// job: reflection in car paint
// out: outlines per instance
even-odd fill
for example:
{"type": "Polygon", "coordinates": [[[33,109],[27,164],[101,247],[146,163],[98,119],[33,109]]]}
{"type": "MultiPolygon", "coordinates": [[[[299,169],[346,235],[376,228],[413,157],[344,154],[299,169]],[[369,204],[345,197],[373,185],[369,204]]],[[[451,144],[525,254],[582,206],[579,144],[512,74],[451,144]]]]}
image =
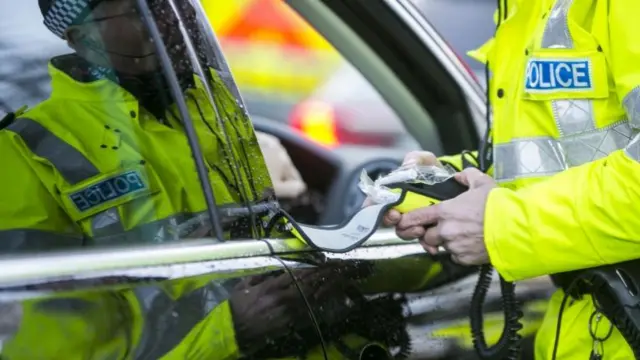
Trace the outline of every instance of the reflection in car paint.
{"type": "MultiPolygon", "coordinates": [[[[456,320],[465,321],[468,299],[475,281],[474,277],[464,279],[453,285],[438,288],[426,293],[420,290],[431,286],[416,284],[419,276],[411,277],[412,273],[419,275],[433,260],[415,243],[401,243],[391,246],[376,246],[375,242],[369,246],[341,255],[341,259],[333,259],[313,253],[301,253],[284,256],[286,263],[294,272],[305,269],[316,271],[328,265],[332,266],[339,265],[323,281],[340,285],[332,290],[344,294],[333,298],[345,300],[328,302],[324,310],[313,308],[324,327],[346,317],[353,322],[336,329],[337,333],[364,327],[374,330],[357,312],[365,309],[369,316],[383,310],[392,312],[405,319],[397,324],[405,324],[392,333],[403,338],[405,331],[411,345],[410,358],[435,358],[439,348],[444,352],[457,348],[458,335],[466,336],[466,330],[447,335],[443,340],[433,336],[434,331],[451,326],[459,326],[456,320]],[[396,277],[399,272],[406,274],[402,282],[396,277]],[[353,266],[350,271],[344,266],[353,266]],[[448,325],[446,319],[454,322],[448,325]]],[[[78,299],[89,295],[96,300],[110,296],[119,288],[118,292],[146,288],[153,284],[165,289],[194,288],[192,284],[211,284],[222,291],[216,294],[215,304],[231,296],[229,292],[243,279],[262,278],[283,272],[282,265],[272,257],[251,257],[245,258],[216,260],[207,263],[173,264],[146,269],[145,268],[98,273],[93,274],[92,290],[87,291],[81,280],[77,282],[69,280],[63,290],[57,290],[46,295],[38,292],[38,286],[31,286],[33,298],[26,304],[46,301],[50,298],[68,298],[71,290],[78,299]],[[105,286],[95,287],[99,279],[104,279],[105,286]],[[149,281],[140,283],[144,278],[149,281]]],[[[282,345],[286,339],[276,336],[263,350],[264,354],[302,351],[282,345]]],[[[101,302],[93,300],[91,307],[64,306],[54,313],[58,323],[63,323],[70,314],[64,309],[93,308],[101,309],[101,302]]],[[[535,293],[540,289],[519,286],[522,301],[528,301],[531,290],[535,293]]],[[[376,317],[387,331],[397,320],[376,317]]],[[[304,336],[308,348],[314,343],[314,335],[301,330],[304,336]]],[[[497,290],[489,293],[488,302],[496,304],[499,300],[499,294],[497,290]]],[[[203,300],[207,307],[211,309],[211,300],[203,300]]],[[[235,244],[237,250],[248,243],[235,244]]],[[[22,294],[30,293],[22,288],[22,294]]],[[[12,295],[5,291],[3,295],[12,295]]]]}

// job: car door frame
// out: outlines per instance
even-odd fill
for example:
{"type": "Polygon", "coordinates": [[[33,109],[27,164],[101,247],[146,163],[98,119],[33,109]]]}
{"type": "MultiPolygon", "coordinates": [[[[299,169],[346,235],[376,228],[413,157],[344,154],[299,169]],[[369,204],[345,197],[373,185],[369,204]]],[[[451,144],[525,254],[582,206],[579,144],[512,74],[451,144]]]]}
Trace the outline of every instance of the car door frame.
{"type": "Polygon", "coordinates": [[[352,63],[376,89],[389,105],[393,108],[408,130],[424,149],[432,148],[430,133],[437,132],[445,154],[459,153],[463,150],[474,150],[479,148],[480,140],[486,128],[486,96],[481,88],[467,71],[459,59],[410,0],[380,0],[376,1],[356,0],[326,0],[311,2],[300,0],[286,0],[289,5],[299,13],[339,51],[345,59],[352,63]],[[425,109],[432,110],[429,114],[435,126],[426,120],[425,109]],[[353,41],[354,36],[362,41],[353,41]]]}

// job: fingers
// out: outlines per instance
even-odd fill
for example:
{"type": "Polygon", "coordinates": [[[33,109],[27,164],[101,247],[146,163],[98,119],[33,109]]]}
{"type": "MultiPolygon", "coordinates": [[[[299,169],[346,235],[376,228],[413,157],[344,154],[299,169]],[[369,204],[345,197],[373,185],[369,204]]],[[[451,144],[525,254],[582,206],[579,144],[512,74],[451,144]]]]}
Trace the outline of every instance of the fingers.
{"type": "Polygon", "coordinates": [[[440,217],[440,209],[439,205],[433,205],[431,206],[425,207],[403,214],[396,226],[396,234],[401,238],[407,240],[421,238],[425,235],[426,229],[431,225],[435,225],[440,217]]]}
{"type": "Polygon", "coordinates": [[[438,247],[433,246],[426,244],[424,241],[420,241],[420,243],[425,251],[432,255],[437,255],[439,251],[438,252],[438,247]]]}
{"type": "Polygon", "coordinates": [[[438,226],[434,226],[427,229],[424,234],[421,238],[420,241],[423,245],[424,248],[426,246],[431,248],[435,248],[437,253],[437,247],[444,244],[444,239],[440,235],[440,230],[438,226]]]}
{"type": "Polygon", "coordinates": [[[389,226],[394,226],[399,223],[402,217],[400,213],[396,210],[389,210],[384,216],[383,220],[383,224],[386,226],[391,227],[389,226]]]}
{"type": "Polygon", "coordinates": [[[424,226],[415,226],[403,229],[397,228],[396,229],[396,235],[402,239],[407,240],[411,240],[424,237],[425,231],[426,231],[424,226]]]}
{"type": "Polygon", "coordinates": [[[406,213],[402,215],[400,220],[396,226],[397,230],[403,231],[414,227],[419,226],[423,227],[436,224],[440,217],[441,211],[441,205],[439,204],[429,206],[425,207],[412,211],[406,213]]]}
{"type": "Polygon", "coordinates": [[[475,168],[466,168],[462,172],[455,174],[455,178],[457,181],[470,188],[476,188],[493,182],[493,179],[484,173],[479,170],[475,168]]]}
{"type": "Polygon", "coordinates": [[[425,151],[414,151],[407,154],[404,158],[402,166],[421,165],[435,165],[440,166],[442,165],[435,155],[433,153],[425,151]]]}

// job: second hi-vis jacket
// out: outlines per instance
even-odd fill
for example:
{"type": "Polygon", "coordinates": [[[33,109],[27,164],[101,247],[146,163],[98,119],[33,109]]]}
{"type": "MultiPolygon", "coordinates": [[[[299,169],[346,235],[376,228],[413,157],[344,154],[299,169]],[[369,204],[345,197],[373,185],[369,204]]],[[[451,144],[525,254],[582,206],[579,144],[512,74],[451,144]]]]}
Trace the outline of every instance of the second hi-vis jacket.
{"type": "MultiPolygon", "coordinates": [[[[129,242],[144,238],[151,238],[158,242],[176,239],[178,234],[173,233],[176,224],[205,212],[206,208],[189,145],[175,106],[169,108],[162,122],[139,105],[133,95],[105,78],[93,81],[79,82],[63,71],[50,64],[53,91],[50,98],[24,114],[0,134],[0,149],[5,169],[12,169],[0,181],[3,187],[13,190],[3,192],[0,217],[7,220],[0,223],[0,249],[75,246],[90,242],[129,242]]],[[[242,204],[241,193],[248,194],[251,201],[257,201],[271,184],[264,162],[254,162],[249,170],[226,159],[262,158],[251,125],[237,119],[225,122],[226,131],[238,140],[229,142],[224,133],[217,125],[215,113],[204,92],[197,88],[186,90],[185,94],[207,165],[217,204],[222,207],[242,204]]],[[[226,90],[216,89],[216,94],[227,94],[216,98],[220,110],[235,105],[235,98],[226,90]]],[[[67,56],[53,59],[60,67],[73,62],[74,57],[67,56]]],[[[213,85],[224,87],[221,80],[213,85]]]]}
{"type": "MultiPolygon", "coordinates": [[[[495,36],[474,54],[480,61],[488,61],[493,75],[490,83],[493,118],[492,128],[494,163],[492,174],[502,187],[491,192],[485,211],[485,241],[492,264],[508,280],[518,280],[640,258],[640,217],[636,216],[640,197],[640,138],[640,24],[636,17],[640,4],[632,0],[514,0],[500,1],[499,26],[495,36]]],[[[595,308],[589,298],[573,302],[564,309],[557,359],[587,359],[593,347],[593,340],[589,334],[589,319],[595,308]]],[[[553,296],[545,322],[536,338],[536,359],[551,359],[562,290],[553,296]]],[[[631,359],[633,355],[619,333],[616,329],[604,345],[604,359],[631,359]]],[[[604,318],[598,326],[598,335],[604,337],[611,324],[604,318]]]]}
{"type": "MultiPolygon", "coordinates": [[[[92,244],[156,242],[174,241],[186,236],[178,225],[188,219],[196,219],[206,208],[190,147],[174,106],[168,107],[165,125],[143,108],[131,94],[105,77],[98,75],[71,76],[79,60],[74,55],[52,59],[49,67],[53,90],[50,98],[18,117],[15,122],[0,132],[0,152],[2,156],[0,207],[0,252],[69,248],[92,244]]],[[[154,358],[184,359],[198,355],[213,359],[233,359],[239,356],[231,313],[224,288],[216,282],[165,288],[151,287],[111,293],[83,294],[77,297],[26,302],[20,329],[13,339],[4,342],[2,353],[12,359],[48,359],[154,358]],[[186,312],[193,323],[171,326],[176,319],[172,315],[186,312]],[[43,328],[55,328],[42,337],[43,328]],[[60,311],[62,305],[75,311],[60,311]]],[[[239,120],[226,129],[236,141],[229,142],[214,120],[207,127],[204,122],[215,117],[212,106],[197,86],[186,91],[185,96],[203,151],[216,199],[221,208],[242,204],[240,184],[247,186],[244,192],[256,201],[270,184],[266,167],[258,161],[251,164],[251,174],[239,166],[221,161],[224,151],[259,159],[261,155],[250,124],[246,125],[239,120]],[[234,177],[241,176],[244,181],[231,182],[234,177]],[[239,147],[243,142],[256,145],[239,147]]],[[[235,104],[235,99],[214,74],[218,107],[226,111],[235,104]]]]}

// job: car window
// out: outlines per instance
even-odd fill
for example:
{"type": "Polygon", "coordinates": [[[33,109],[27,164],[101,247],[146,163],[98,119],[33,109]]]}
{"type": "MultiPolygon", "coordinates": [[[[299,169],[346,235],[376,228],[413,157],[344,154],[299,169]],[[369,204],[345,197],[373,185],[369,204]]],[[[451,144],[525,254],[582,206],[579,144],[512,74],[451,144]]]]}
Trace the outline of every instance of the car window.
{"type": "Polygon", "coordinates": [[[18,2],[10,0],[0,0],[0,8],[12,10],[0,13],[0,118],[9,112],[14,110],[23,105],[32,106],[46,98],[50,90],[50,83],[47,71],[47,62],[50,57],[69,51],[65,43],[44,28],[39,8],[32,2],[18,2]]]}
{"type": "Polygon", "coordinates": [[[415,0],[417,7],[425,17],[464,62],[475,77],[483,85],[485,81],[484,65],[466,54],[470,51],[476,49],[492,37],[495,30],[495,25],[493,21],[493,15],[496,9],[496,1],[492,0],[415,0]]]}
{"type": "Polygon", "coordinates": [[[228,0],[223,3],[210,1],[203,4],[216,4],[214,10],[211,5],[210,16],[235,77],[250,114],[285,124],[316,142],[331,148],[343,146],[375,146],[412,150],[420,148],[413,138],[408,134],[399,118],[371,84],[332,47],[328,42],[299,15],[281,0],[228,0]]]}
{"type": "MultiPolygon", "coordinates": [[[[12,60],[0,63],[4,91],[0,96],[6,109],[14,112],[3,119],[0,135],[0,151],[3,163],[0,172],[0,251],[46,250],[72,247],[173,241],[186,238],[217,237],[228,239],[263,237],[261,218],[276,204],[270,177],[255,134],[226,63],[202,12],[183,1],[174,9],[164,0],[154,1],[151,9],[138,8],[134,0],[101,1],[94,9],[72,14],[72,8],[43,7],[44,19],[39,8],[25,10],[29,30],[17,30],[1,38],[16,53],[0,48],[0,53],[12,60]],[[32,88],[28,79],[44,84],[46,77],[49,89],[39,85],[32,88]],[[214,226],[209,219],[213,214],[219,226],[214,226]],[[147,22],[141,19],[148,10],[147,22]],[[25,74],[33,68],[34,75],[25,74]]],[[[1,14],[13,14],[15,2],[3,1],[1,14]]],[[[14,16],[3,15],[0,23],[14,16]]]]}

